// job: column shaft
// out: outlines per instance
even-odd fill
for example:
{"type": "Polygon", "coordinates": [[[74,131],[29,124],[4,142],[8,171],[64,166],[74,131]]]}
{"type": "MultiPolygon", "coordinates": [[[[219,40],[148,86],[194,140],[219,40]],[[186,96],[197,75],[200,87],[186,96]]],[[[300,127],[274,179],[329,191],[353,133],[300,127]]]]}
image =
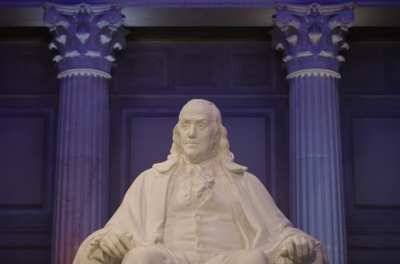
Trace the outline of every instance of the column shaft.
{"type": "Polygon", "coordinates": [[[308,74],[291,79],[290,92],[290,166],[292,198],[292,218],[294,225],[319,240],[324,245],[331,263],[339,264],[347,262],[346,249],[344,206],[341,151],[340,129],[338,103],[337,79],[331,76],[315,74],[308,74]]]}
{"type": "Polygon", "coordinates": [[[56,204],[55,209],[53,263],[71,263],[82,241],[90,234],[103,226],[106,219],[107,209],[108,139],[108,80],[100,77],[78,75],[65,77],[61,81],[57,151],[56,168],[56,204]]]}
{"type": "Polygon", "coordinates": [[[342,4],[324,5],[313,3],[307,6],[284,4],[276,4],[275,27],[269,32],[273,36],[272,47],[284,53],[283,62],[288,71],[288,78],[290,82],[290,164],[291,186],[291,214],[294,225],[319,240],[325,248],[331,264],[347,264],[346,229],[345,225],[343,184],[340,123],[338,93],[339,66],[346,60],[339,52],[343,49],[350,49],[345,39],[349,29],[355,22],[354,11],[356,4],[352,2],[342,4]]]}
{"type": "Polygon", "coordinates": [[[121,26],[125,18],[122,12],[123,4],[111,4],[91,5],[84,3],[76,5],[63,5],[45,2],[42,6],[44,10],[43,22],[49,27],[50,34],[54,37],[49,46],[50,50],[55,50],[59,53],[52,59],[57,63],[59,70],[58,77],[61,81],[56,168],[56,184],[53,234],[52,263],[57,264],[71,264],[82,241],[93,232],[103,227],[108,213],[108,159],[109,143],[108,100],[108,79],[111,79],[110,70],[115,61],[114,50],[120,50],[126,47],[125,37],[129,32],[121,26]]]}

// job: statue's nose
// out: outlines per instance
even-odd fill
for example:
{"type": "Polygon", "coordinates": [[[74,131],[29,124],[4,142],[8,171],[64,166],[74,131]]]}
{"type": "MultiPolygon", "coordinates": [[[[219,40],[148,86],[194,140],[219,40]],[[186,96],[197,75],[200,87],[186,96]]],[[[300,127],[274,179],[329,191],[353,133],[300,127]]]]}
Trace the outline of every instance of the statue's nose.
{"type": "Polygon", "coordinates": [[[195,126],[191,126],[189,130],[189,135],[188,133],[189,138],[195,138],[196,136],[195,126]]]}

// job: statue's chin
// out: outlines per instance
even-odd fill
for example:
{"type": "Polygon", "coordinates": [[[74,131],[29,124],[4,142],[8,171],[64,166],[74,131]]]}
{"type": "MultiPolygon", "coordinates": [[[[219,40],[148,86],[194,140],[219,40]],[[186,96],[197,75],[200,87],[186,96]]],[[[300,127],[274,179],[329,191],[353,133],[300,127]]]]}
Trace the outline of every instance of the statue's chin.
{"type": "Polygon", "coordinates": [[[194,161],[200,158],[198,157],[200,156],[198,152],[199,151],[193,150],[187,150],[186,152],[185,150],[185,155],[188,160],[190,161],[194,161]]]}
{"type": "Polygon", "coordinates": [[[185,156],[187,160],[193,163],[197,163],[202,162],[204,158],[202,154],[204,154],[198,149],[187,148],[186,150],[185,148],[185,156]]]}

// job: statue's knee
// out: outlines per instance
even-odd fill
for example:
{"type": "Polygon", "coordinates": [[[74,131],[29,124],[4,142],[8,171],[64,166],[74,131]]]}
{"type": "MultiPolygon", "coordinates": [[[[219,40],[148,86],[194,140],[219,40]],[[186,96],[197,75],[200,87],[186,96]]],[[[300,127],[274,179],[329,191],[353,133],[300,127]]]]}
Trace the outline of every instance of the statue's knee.
{"type": "Polygon", "coordinates": [[[241,258],[244,262],[242,263],[261,264],[269,264],[268,258],[267,257],[264,252],[263,252],[259,250],[245,250],[244,250],[242,255],[241,253],[241,258]]]}
{"type": "Polygon", "coordinates": [[[135,248],[129,251],[125,256],[121,264],[157,264],[162,260],[162,256],[159,255],[162,253],[157,250],[152,249],[144,247],[138,247],[140,248],[135,248]]]}

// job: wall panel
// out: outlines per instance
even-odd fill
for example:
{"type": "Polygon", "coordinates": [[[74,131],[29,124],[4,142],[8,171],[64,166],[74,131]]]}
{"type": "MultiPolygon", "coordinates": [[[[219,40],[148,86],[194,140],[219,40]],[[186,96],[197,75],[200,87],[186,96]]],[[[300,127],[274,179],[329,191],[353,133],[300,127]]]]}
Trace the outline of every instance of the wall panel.
{"type": "Polygon", "coordinates": [[[264,47],[238,47],[236,48],[231,48],[229,55],[228,74],[230,83],[229,84],[229,90],[238,92],[260,92],[277,91],[276,82],[277,75],[276,77],[275,65],[276,63],[273,51],[264,47]]]}
{"type": "Polygon", "coordinates": [[[6,147],[1,150],[1,158],[2,174],[6,180],[8,178],[11,180],[1,187],[3,191],[9,193],[9,195],[0,196],[0,214],[17,213],[26,213],[26,210],[36,213],[50,213],[52,204],[51,196],[52,184],[53,163],[55,123],[54,110],[50,109],[42,109],[38,110],[30,109],[0,109],[1,138],[2,146],[6,147]],[[25,196],[19,198],[17,194],[25,196]]]}
{"type": "Polygon", "coordinates": [[[5,93],[8,91],[9,87],[9,83],[12,81],[10,77],[12,73],[11,67],[10,66],[12,62],[12,48],[7,46],[5,47],[1,47],[0,52],[0,93],[5,93]]]}
{"type": "Polygon", "coordinates": [[[2,176],[6,179],[0,186],[0,206],[41,206],[42,200],[42,182],[44,158],[44,151],[45,121],[43,117],[0,117],[0,126],[7,129],[0,129],[0,144],[3,148],[0,148],[0,169],[2,176]]]}
{"type": "Polygon", "coordinates": [[[2,183],[0,187],[0,262],[5,263],[31,264],[36,263],[49,263],[50,258],[53,194],[53,181],[55,118],[55,111],[51,109],[4,109],[0,110],[0,143],[2,147],[0,151],[0,170],[2,178],[2,183]]]}
{"type": "Polygon", "coordinates": [[[349,96],[341,96],[341,111],[344,178],[346,210],[347,236],[349,264],[368,263],[396,263],[400,258],[400,208],[398,190],[400,183],[400,169],[398,157],[399,147],[398,136],[400,132],[399,122],[400,118],[400,98],[396,96],[367,96],[359,95],[349,96]]]}
{"type": "Polygon", "coordinates": [[[384,66],[386,62],[384,59],[384,47],[359,46],[355,45],[354,50],[352,46],[351,52],[349,51],[345,53],[346,61],[342,65],[343,68],[340,72],[342,76],[340,87],[341,92],[377,92],[386,90],[385,83],[385,75],[384,66]]]}
{"type": "Polygon", "coordinates": [[[175,50],[175,65],[176,69],[175,74],[175,86],[177,91],[197,92],[200,91],[204,92],[211,91],[215,92],[221,90],[222,82],[222,53],[223,49],[220,47],[177,47],[175,50]]]}
{"type": "Polygon", "coordinates": [[[388,60],[390,63],[386,69],[386,70],[388,74],[388,78],[391,84],[391,91],[392,91],[396,93],[400,93],[400,73],[399,75],[400,69],[400,51],[398,47],[393,47],[388,51],[389,55],[388,55],[390,59],[388,60]]]}
{"type": "Polygon", "coordinates": [[[137,47],[134,49],[128,49],[118,61],[118,68],[114,70],[112,85],[113,90],[123,93],[160,92],[167,92],[170,88],[171,76],[170,72],[171,72],[169,60],[170,60],[170,50],[166,48],[146,47],[137,47]]]}
{"type": "Polygon", "coordinates": [[[400,118],[392,118],[376,117],[374,118],[353,118],[352,122],[353,136],[353,154],[355,183],[355,202],[356,206],[400,206],[400,196],[398,192],[400,169],[400,157],[399,153],[400,147],[400,118]]]}
{"type": "Polygon", "coordinates": [[[53,54],[48,49],[47,45],[23,45],[5,45],[0,55],[2,62],[0,66],[0,69],[5,68],[5,71],[1,71],[0,78],[2,81],[0,87],[0,93],[5,94],[51,94],[58,93],[57,66],[52,60],[53,54]]]}
{"type": "Polygon", "coordinates": [[[264,45],[209,45],[190,45],[186,44],[142,46],[128,46],[126,51],[119,53],[117,57],[117,66],[113,71],[113,79],[111,83],[111,93],[116,94],[193,94],[197,93],[212,94],[240,94],[259,93],[264,94],[287,93],[288,84],[284,78],[285,74],[281,69],[281,55],[272,51],[268,43],[264,45]]]}

